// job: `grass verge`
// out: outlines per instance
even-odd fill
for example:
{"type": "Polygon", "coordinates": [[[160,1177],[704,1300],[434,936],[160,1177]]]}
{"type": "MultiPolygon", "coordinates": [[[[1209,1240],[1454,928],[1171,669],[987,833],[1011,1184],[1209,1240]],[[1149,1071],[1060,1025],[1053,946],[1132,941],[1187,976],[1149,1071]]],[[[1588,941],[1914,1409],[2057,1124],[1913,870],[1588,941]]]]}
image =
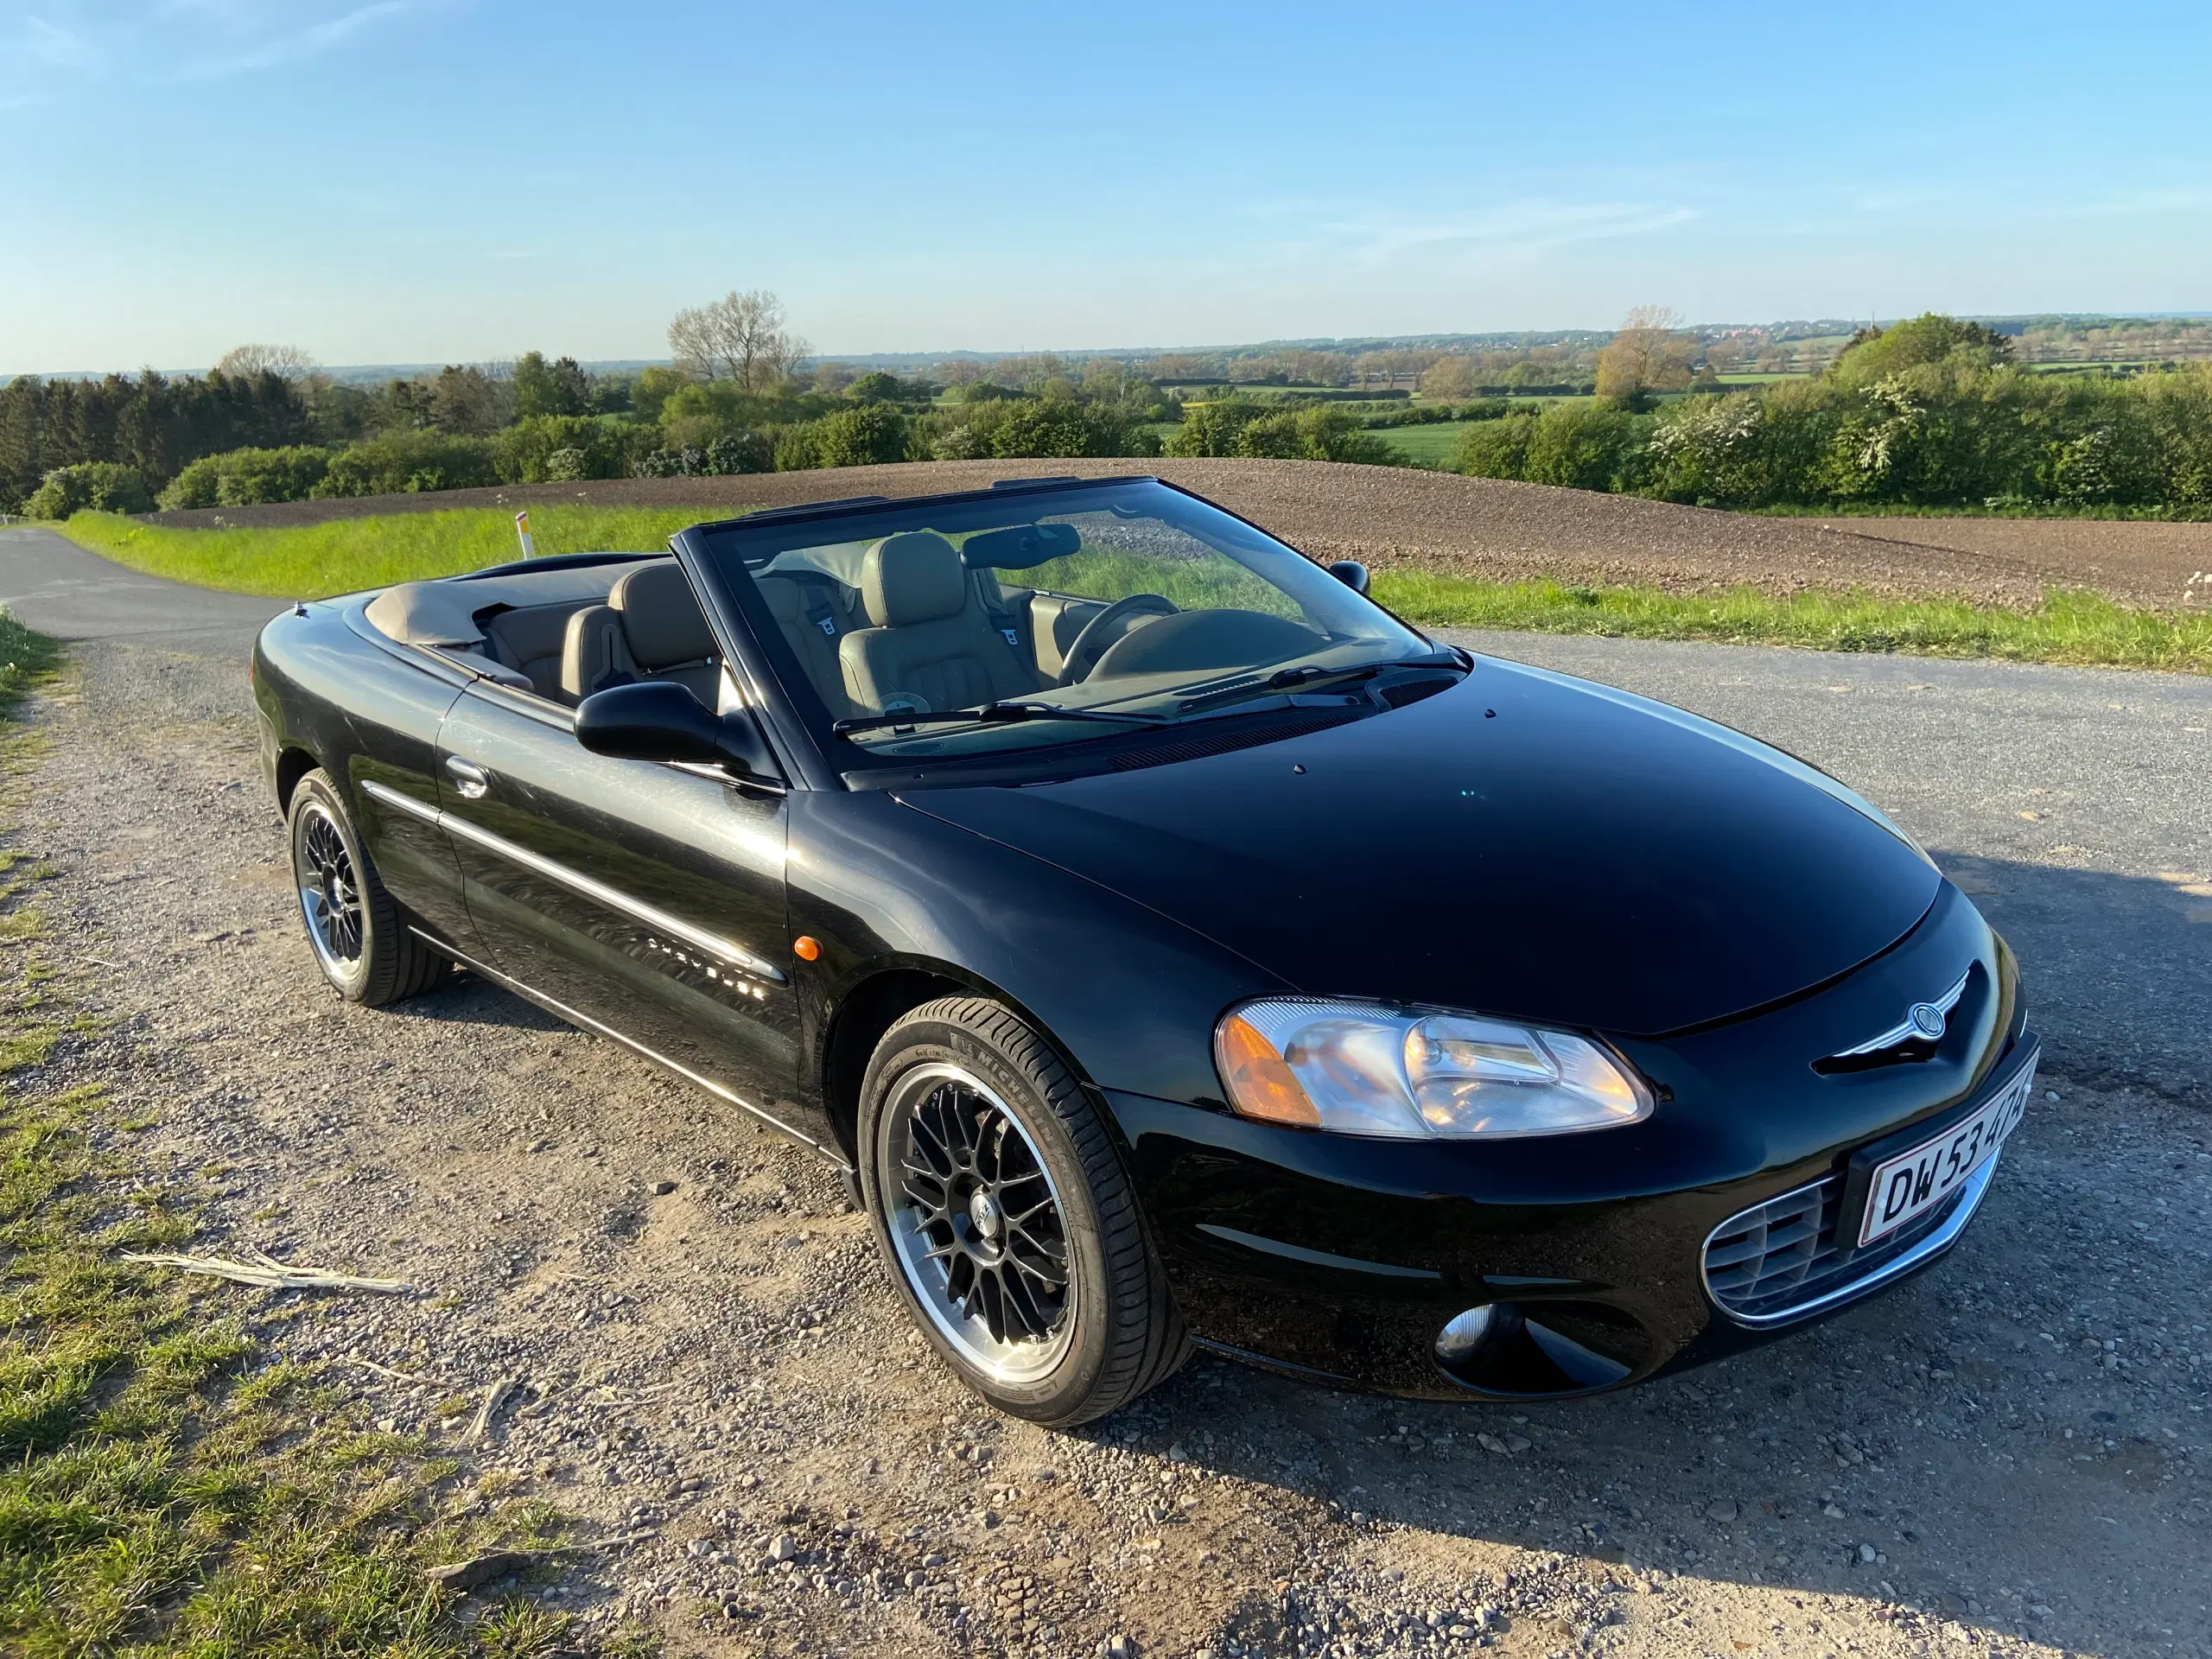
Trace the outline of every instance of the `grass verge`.
{"type": "MultiPolygon", "coordinates": [[[[82,546],[132,569],[195,585],[283,599],[321,598],[402,582],[459,574],[520,557],[512,513],[498,509],[457,509],[338,520],[297,527],[190,530],[140,524],[120,515],[82,512],[56,528],[82,546]]],[[[539,556],[597,550],[655,551],[678,529],[735,511],[695,506],[661,509],[556,505],[531,507],[531,532],[539,556]]]]}
{"type": "MultiPolygon", "coordinates": [[[[1723,594],[1677,595],[1650,588],[1567,587],[1547,582],[1496,583],[1407,569],[1377,573],[1376,595],[1414,622],[1531,632],[1783,645],[1817,649],[2212,672],[2212,613],[2133,610],[2090,592],[2054,590],[2032,609],[1978,607],[1956,600],[1897,600],[1823,589],[1777,599],[1747,587],[1723,594]]],[[[81,512],[61,528],[82,545],[136,569],[199,585],[276,596],[310,598],[482,568],[516,556],[511,518],[504,512],[477,509],[352,519],[284,529],[185,530],[145,525],[119,516],[81,512]]],[[[702,510],[555,506],[531,510],[539,552],[657,550],[674,531],[698,520],[702,510]]]]}
{"type": "Polygon", "coordinates": [[[1976,607],[1961,601],[1893,601],[1860,593],[1813,590],[1779,599],[1747,587],[1715,595],[1679,595],[1649,588],[1565,587],[1550,582],[1494,583],[1417,571],[1384,570],[1373,581],[1376,597],[1413,622],[1508,631],[1795,646],[1824,650],[2212,672],[2212,613],[2134,611],[2092,593],[2052,589],[2033,609],[1976,607]]]}
{"type": "MultiPolygon", "coordinates": [[[[114,1121],[98,1087],[58,1087],[49,1074],[55,1051],[97,1033],[70,1001],[38,912],[37,885],[55,870],[10,848],[12,823],[0,826],[0,1652],[40,1659],[102,1656],[388,1655],[393,1659],[536,1659],[580,1646],[565,1618],[517,1599],[464,1624],[454,1596],[424,1582],[425,1566],[551,1539],[562,1523],[547,1505],[486,1500],[422,1437],[377,1432],[371,1406],[351,1383],[270,1353],[248,1320],[280,1321],[294,1310],[268,1293],[210,1287],[121,1259],[123,1252],[188,1245],[197,1230],[189,1197],[150,1184],[124,1148],[135,1127],[114,1121]]],[[[54,645],[0,613],[0,813],[12,818],[38,757],[35,740],[12,720],[20,699],[58,660],[54,645]]]]}

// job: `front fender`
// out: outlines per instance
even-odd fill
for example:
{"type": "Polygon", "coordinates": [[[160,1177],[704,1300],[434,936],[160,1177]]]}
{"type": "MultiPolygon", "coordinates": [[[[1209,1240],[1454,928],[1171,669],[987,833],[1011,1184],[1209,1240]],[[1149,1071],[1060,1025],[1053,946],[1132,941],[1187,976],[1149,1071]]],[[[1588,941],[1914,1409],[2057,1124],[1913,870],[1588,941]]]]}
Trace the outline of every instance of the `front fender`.
{"type": "Polygon", "coordinates": [[[904,805],[887,791],[792,793],[788,867],[791,931],[819,942],[819,957],[797,965],[802,1014],[817,1041],[849,988],[889,969],[926,971],[1007,1001],[1046,1032],[1093,1086],[1223,1109],[1211,1048],[1212,1027],[1224,1009],[1243,998],[1290,989],[1280,978],[1179,924],[1079,876],[904,805]]]}

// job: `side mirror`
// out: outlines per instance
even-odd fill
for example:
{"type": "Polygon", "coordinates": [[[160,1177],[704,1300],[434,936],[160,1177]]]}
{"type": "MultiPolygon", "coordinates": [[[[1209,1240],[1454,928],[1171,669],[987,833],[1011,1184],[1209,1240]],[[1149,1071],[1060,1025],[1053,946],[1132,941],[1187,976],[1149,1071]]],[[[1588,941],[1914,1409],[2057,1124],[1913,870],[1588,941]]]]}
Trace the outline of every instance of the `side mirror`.
{"type": "Polygon", "coordinates": [[[614,758],[724,766],[741,776],[772,779],[776,772],[772,758],[748,718],[723,719],[709,709],[688,688],[672,682],[648,681],[606,689],[585,697],[577,708],[574,733],[580,745],[589,752],[614,758]]]}
{"type": "Polygon", "coordinates": [[[1339,560],[1326,566],[1329,574],[1362,596],[1368,594],[1370,578],[1368,569],[1360,562],[1351,560],[1339,560]]]}

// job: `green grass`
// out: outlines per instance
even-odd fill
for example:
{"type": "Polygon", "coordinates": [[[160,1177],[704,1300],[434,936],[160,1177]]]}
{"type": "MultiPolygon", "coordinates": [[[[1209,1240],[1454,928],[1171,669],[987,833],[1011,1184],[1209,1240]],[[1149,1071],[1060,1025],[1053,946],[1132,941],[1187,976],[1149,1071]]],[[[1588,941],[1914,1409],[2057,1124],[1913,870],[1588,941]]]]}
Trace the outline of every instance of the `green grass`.
{"type": "MultiPolygon", "coordinates": [[[[83,546],[137,570],[197,585],[277,598],[320,598],[405,581],[458,574],[520,557],[512,513],[499,509],[458,509],[345,519],[287,528],[183,529],[142,524],[119,515],[81,512],[57,529],[83,546]]],[[[637,508],[556,505],[531,508],[532,536],[539,556],[597,550],[654,551],[678,529],[738,511],[708,507],[637,508]]]]}
{"type": "MultiPolygon", "coordinates": [[[[356,1379],[287,1363],[266,1349],[247,1321],[285,1317],[270,1294],[220,1287],[121,1259],[128,1250],[189,1248],[198,1230],[190,1193],[161,1186],[111,1143],[130,1129],[94,1087],[61,1087],[48,1069],[63,1044],[98,1039],[99,1027],[75,1008],[35,925],[36,886],[53,868],[0,848],[0,1651],[22,1659],[385,1656],[391,1659],[546,1659],[593,1645],[562,1616],[518,1598],[467,1624],[454,1595],[427,1586],[421,1569],[491,1547],[525,1547],[557,1537],[563,1522],[541,1503],[493,1503],[422,1437],[378,1433],[356,1379]]],[[[0,839],[28,797],[39,741],[10,721],[20,699],[58,660],[54,645],[0,615],[0,839]]]]}
{"type": "MultiPolygon", "coordinates": [[[[1548,582],[1499,584],[1402,569],[1377,574],[1377,596],[1414,620],[1523,631],[1792,645],[1811,648],[2212,671],[2212,614],[2130,610],[2090,593],[2054,592],[2031,610],[1985,607],[1953,601],[1898,601],[1821,590],[1778,600],[1747,588],[1720,597],[1675,595],[1646,588],[1571,588],[1548,582]]],[[[62,528],[81,544],[149,573],[238,591],[308,598],[480,568],[514,556],[511,518],[499,511],[460,510],[353,519],[294,529],[203,531],[149,526],[113,515],[79,514],[62,528]]],[[[540,552],[652,549],[700,515],[697,509],[658,510],[565,506],[532,510],[540,552]]],[[[1456,440],[1463,423],[1383,429],[1379,435],[1456,440]]],[[[0,619],[0,663],[6,662],[11,637],[32,638],[0,619]]]]}
{"type": "Polygon", "coordinates": [[[1447,467],[1464,433],[1475,423],[1453,421],[1372,429],[1370,435],[1381,438],[1398,453],[1418,465],[1447,467]]]}
{"type": "Polygon", "coordinates": [[[1636,588],[1572,588],[1548,582],[1494,583],[1422,572],[1386,570],[1375,576],[1376,598],[1414,622],[1510,631],[1789,645],[1823,650],[2140,668],[2212,674],[2212,614],[2136,611],[2088,592],[2053,590],[2032,610],[2012,610],[1953,601],[1891,601],[1861,593],[1806,592],[1780,600],[1745,587],[1720,595],[1687,596],[1636,588]]]}

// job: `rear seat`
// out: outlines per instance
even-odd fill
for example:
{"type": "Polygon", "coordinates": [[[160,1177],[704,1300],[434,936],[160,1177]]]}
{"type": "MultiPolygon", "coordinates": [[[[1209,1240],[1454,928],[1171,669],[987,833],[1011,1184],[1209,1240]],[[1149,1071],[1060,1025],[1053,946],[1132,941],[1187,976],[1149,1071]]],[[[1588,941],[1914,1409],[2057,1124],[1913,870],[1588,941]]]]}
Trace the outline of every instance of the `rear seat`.
{"type": "Polygon", "coordinates": [[[560,699],[563,650],[569,620],[583,605],[573,601],[556,604],[502,609],[481,620],[489,656],[525,677],[537,695],[551,699],[560,699]]]}

